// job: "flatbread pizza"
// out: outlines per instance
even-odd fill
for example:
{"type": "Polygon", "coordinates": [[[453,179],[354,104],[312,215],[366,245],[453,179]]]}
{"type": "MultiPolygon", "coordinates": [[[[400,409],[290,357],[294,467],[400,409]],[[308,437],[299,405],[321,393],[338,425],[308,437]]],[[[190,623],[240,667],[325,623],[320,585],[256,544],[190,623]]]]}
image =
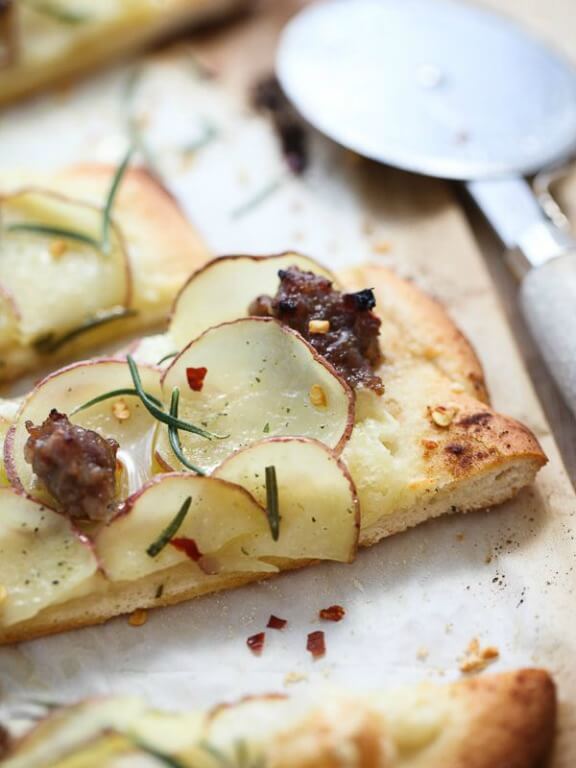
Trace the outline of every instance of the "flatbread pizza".
{"type": "Polygon", "coordinates": [[[52,174],[20,173],[4,174],[0,180],[0,381],[9,381],[21,374],[54,365],[58,360],[80,358],[97,345],[162,324],[177,292],[192,271],[206,260],[208,252],[197,233],[165,189],[143,169],[128,167],[128,157],[117,168],[97,164],[77,165],[52,174]]]}
{"type": "Polygon", "coordinates": [[[137,51],[154,42],[191,26],[211,21],[244,4],[244,0],[124,0],[3,0],[0,4],[0,105],[90,70],[137,51]]]}
{"type": "Polygon", "coordinates": [[[352,561],[358,549],[439,515],[485,508],[509,499],[532,480],[546,459],[534,435],[523,425],[494,411],[488,403],[481,368],[474,352],[438,304],[385,268],[367,265],[339,277],[304,255],[288,253],[270,257],[235,256],[213,260],[192,275],[176,298],[166,333],[145,338],[115,356],[76,363],[47,375],[21,402],[2,405],[5,485],[1,490],[3,514],[0,524],[0,642],[9,643],[100,622],[133,610],[165,605],[252,582],[320,560],[352,561]]]}
{"type": "Polygon", "coordinates": [[[134,699],[96,699],[55,711],[14,744],[3,764],[8,768],[108,768],[121,765],[145,766],[164,765],[180,768],[393,768],[537,768],[550,750],[554,732],[556,702],[554,684],[547,673],[538,669],[526,669],[445,684],[423,684],[369,694],[354,694],[331,690],[291,696],[278,695],[249,697],[235,704],[227,704],[211,710],[168,715],[150,710],[148,705],[134,699]]]}

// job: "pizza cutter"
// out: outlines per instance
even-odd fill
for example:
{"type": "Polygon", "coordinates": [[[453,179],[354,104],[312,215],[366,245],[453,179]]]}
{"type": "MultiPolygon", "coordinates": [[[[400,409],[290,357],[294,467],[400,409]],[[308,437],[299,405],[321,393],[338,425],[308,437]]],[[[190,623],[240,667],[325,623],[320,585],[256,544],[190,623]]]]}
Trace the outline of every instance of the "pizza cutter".
{"type": "Polygon", "coordinates": [[[549,219],[539,205],[524,177],[566,160],[576,148],[576,73],[564,59],[507,18],[457,0],[329,0],[309,7],[292,19],[283,32],[277,55],[277,72],[284,90],[305,119],[336,142],[374,160],[417,173],[463,181],[507,248],[522,254],[521,307],[546,362],[570,406],[576,414],[576,242],[549,219]]]}

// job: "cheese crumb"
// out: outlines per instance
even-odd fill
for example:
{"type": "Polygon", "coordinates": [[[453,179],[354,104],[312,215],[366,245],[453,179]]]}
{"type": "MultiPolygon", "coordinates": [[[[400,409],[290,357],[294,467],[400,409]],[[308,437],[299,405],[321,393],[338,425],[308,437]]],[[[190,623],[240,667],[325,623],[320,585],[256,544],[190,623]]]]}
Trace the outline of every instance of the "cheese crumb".
{"type": "Polygon", "coordinates": [[[460,659],[459,666],[461,673],[468,674],[479,672],[483,670],[492,662],[499,658],[500,653],[497,647],[493,646],[488,646],[482,649],[477,638],[473,638],[470,642],[463,657],[460,659]]]}
{"type": "Polygon", "coordinates": [[[429,655],[429,650],[425,647],[420,647],[417,652],[416,657],[419,661],[426,661],[429,655]]]}
{"type": "Polygon", "coordinates": [[[54,258],[58,258],[62,256],[68,249],[68,245],[66,241],[62,239],[55,239],[51,241],[49,248],[50,253],[54,258]]]}
{"type": "Polygon", "coordinates": [[[447,408],[443,406],[437,406],[431,410],[430,415],[433,423],[442,428],[448,428],[454,419],[456,412],[456,408],[447,408]]]}
{"type": "Polygon", "coordinates": [[[391,250],[392,246],[389,240],[378,240],[371,244],[373,252],[380,254],[386,254],[391,250]]]}
{"type": "Polygon", "coordinates": [[[319,384],[314,384],[310,389],[309,393],[309,397],[312,404],[317,407],[326,407],[327,403],[327,399],[326,394],[323,388],[319,384]]]}
{"type": "Polygon", "coordinates": [[[129,625],[135,627],[139,627],[145,624],[148,618],[148,614],[146,610],[142,609],[138,609],[132,613],[128,620],[129,625]]]}
{"type": "Polygon", "coordinates": [[[297,672],[290,672],[285,675],[284,680],[284,685],[294,684],[308,680],[308,676],[305,674],[297,672]]]}
{"type": "Polygon", "coordinates": [[[325,334],[329,332],[330,328],[330,322],[327,320],[310,320],[308,327],[309,333],[314,334],[325,334]]]}
{"type": "Polygon", "coordinates": [[[130,417],[130,411],[126,403],[123,399],[121,399],[114,402],[112,406],[112,412],[115,417],[118,421],[127,421],[130,417]]]}

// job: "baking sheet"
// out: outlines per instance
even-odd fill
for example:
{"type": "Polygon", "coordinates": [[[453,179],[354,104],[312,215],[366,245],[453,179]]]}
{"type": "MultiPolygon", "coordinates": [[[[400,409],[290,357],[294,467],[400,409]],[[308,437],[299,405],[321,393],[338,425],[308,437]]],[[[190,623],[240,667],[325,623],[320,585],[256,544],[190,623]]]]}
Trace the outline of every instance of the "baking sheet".
{"type": "Polygon", "coordinates": [[[541,665],[551,669],[560,685],[562,730],[555,766],[573,765],[576,686],[574,616],[576,576],[575,499],[462,217],[444,184],[404,176],[366,163],[314,135],[311,170],[301,181],[287,175],[268,123],[251,113],[238,97],[216,81],[201,78],[188,48],[140,64],[135,89],[132,68],[116,70],[72,91],[67,90],[3,114],[0,123],[0,168],[4,170],[24,164],[46,169],[79,159],[118,162],[126,147],[126,114],[128,93],[155,164],[215,252],[271,252],[297,248],[336,268],[366,258],[376,258],[399,269],[442,298],[482,353],[496,406],[527,422],[535,430],[552,459],[534,488],[524,491],[516,500],[491,511],[438,520],[388,540],[361,554],[353,565],[325,564],[239,590],[152,612],[145,626],[133,628],[122,617],[109,624],[0,650],[0,718],[23,708],[32,698],[66,702],[97,693],[140,693],[152,704],[170,708],[204,707],[248,693],[289,690],[326,684],[368,689],[425,679],[451,680],[460,676],[458,662],[472,638],[500,649],[500,659],[490,667],[493,671],[525,665],[541,665]],[[340,624],[323,624],[327,645],[326,658],[314,662],[306,651],[306,634],[320,627],[317,610],[335,603],[345,606],[348,615],[340,624]],[[265,652],[257,659],[246,648],[246,637],[264,629],[270,613],[289,619],[284,632],[268,631],[265,652]],[[208,136],[215,135],[197,151],[187,151],[208,136]]]}

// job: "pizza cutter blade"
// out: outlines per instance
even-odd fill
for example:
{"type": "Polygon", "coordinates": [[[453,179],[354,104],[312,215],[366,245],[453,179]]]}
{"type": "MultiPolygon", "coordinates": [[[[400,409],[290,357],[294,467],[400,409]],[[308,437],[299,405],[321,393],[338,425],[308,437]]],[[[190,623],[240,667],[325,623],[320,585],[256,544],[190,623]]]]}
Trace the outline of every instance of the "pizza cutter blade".
{"type": "Polygon", "coordinates": [[[306,120],[335,141],[371,159],[417,173],[463,181],[508,248],[523,253],[521,304],[527,321],[545,359],[572,410],[576,413],[576,243],[545,216],[523,176],[565,161],[576,149],[576,73],[569,63],[507,18],[458,0],[329,0],[309,7],[293,18],[284,30],[277,53],[277,72],[284,90],[306,120]]]}

